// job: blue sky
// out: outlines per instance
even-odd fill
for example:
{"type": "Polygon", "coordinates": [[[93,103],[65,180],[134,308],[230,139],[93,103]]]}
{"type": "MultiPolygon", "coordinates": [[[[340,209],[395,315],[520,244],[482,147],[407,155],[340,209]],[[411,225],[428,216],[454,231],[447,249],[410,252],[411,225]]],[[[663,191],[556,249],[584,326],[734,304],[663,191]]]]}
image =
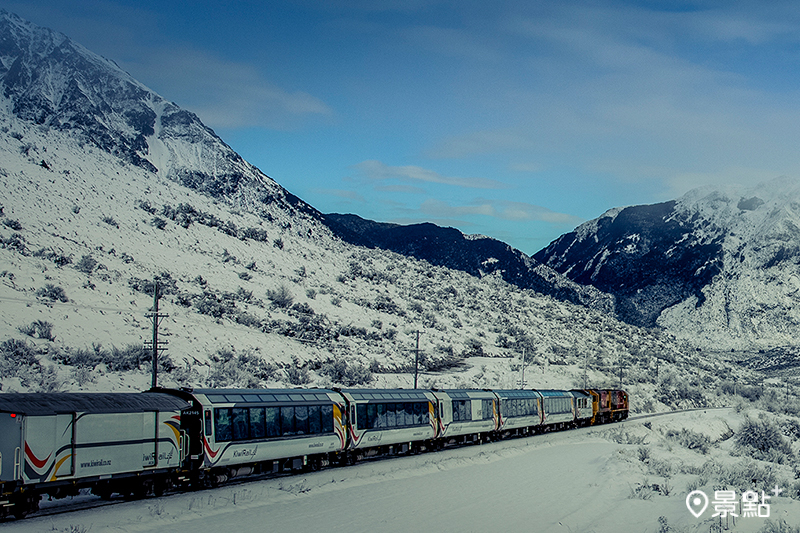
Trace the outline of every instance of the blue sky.
{"type": "Polygon", "coordinates": [[[498,238],[532,255],[555,238],[612,207],[675,199],[696,186],[729,183],[751,185],[783,175],[800,176],[800,5],[795,2],[521,1],[327,0],[215,1],[41,0],[20,2],[0,0],[0,6],[40,25],[59,30],[90,49],[113,60],[161,95],[196,113],[232,147],[276,181],[323,212],[351,212],[370,219],[403,223],[428,221],[498,238]]]}

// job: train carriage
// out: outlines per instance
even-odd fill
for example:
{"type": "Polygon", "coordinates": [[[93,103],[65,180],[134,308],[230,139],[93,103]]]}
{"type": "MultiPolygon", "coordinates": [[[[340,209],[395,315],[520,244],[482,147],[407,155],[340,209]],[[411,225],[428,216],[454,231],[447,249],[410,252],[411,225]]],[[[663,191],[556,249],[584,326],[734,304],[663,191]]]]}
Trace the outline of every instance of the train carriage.
{"type": "Polygon", "coordinates": [[[446,443],[476,441],[497,429],[498,418],[497,405],[497,397],[493,392],[486,390],[454,390],[434,390],[433,394],[438,401],[439,409],[439,428],[438,437],[446,443]]]}
{"type": "Polygon", "coordinates": [[[22,515],[37,508],[40,493],[58,496],[76,493],[81,486],[91,486],[96,494],[107,496],[112,492],[136,494],[165,487],[154,482],[164,479],[158,475],[179,469],[183,458],[180,422],[181,410],[188,406],[186,401],[171,395],[159,393],[54,393],[50,394],[0,394],[0,501],[0,514],[7,507],[22,515]],[[24,494],[31,496],[25,501],[18,501],[24,494]]]}
{"type": "Polygon", "coordinates": [[[562,390],[540,390],[538,391],[542,396],[543,413],[542,422],[547,429],[561,429],[569,425],[573,425],[575,420],[574,407],[574,397],[570,391],[562,390]]]}
{"type": "Polygon", "coordinates": [[[498,399],[499,411],[498,429],[504,436],[522,434],[528,434],[533,431],[537,431],[541,426],[543,421],[542,396],[539,391],[531,390],[492,390],[498,399]]]}
{"type": "Polygon", "coordinates": [[[401,453],[425,446],[437,436],[438,401],[431,391],[416,389],[376,389],[372,390],[354,389],[341,389],[340,392],[348,404],[350,432],[348,438],[348,449],[353,457],[383,453],[401,453]]]}
{"type": "Polygon", "coordinates": [[[257,468],[263,471],[265,467],[273,471],[298,469],[309,466],[313,469],[326,465],[332,455],[342,452],[346,445],[346,424],[343,418],[344,406],[339,395],[335,391],[324,389],[197,389],[190,391],[202,416],[203,469],[212,471],[218,483],[229,477],[251,473],[257,468]]]}

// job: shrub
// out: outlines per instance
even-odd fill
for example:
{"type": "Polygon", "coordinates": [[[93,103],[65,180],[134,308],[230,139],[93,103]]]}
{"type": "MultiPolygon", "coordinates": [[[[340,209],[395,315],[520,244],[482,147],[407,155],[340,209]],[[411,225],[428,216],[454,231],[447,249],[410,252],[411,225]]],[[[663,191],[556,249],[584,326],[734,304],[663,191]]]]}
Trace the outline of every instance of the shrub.
{"type": "Polygon", "coordinates": [[[25,255],[27,250],[25,238],[19,233],[13,233],[10,237],[6,238],[0,237],[0,244],[4,248],[15,250],[19,253],[25,255]]]}
{"type": "Polygon", "coordinates": [[[118,229],[119,228],[119,224],[117,222],[113,217],[109,216],[103,216],[102,219],[103,222],[118,229]]]}
{"type": "Polygon", "coordinates": [[[290,384],[295,385],[303,385],[308,384],[311,380],[307,367],[291,366],[285,369],[286,375],[288,380],[290,384]]]}
{"type": "Polygon", "coordinates": [[[0,375],[8,377],[19,377],[22,384],[26,386],[30,383],[36,380],[36,376],[41,373],[41,365],[38,360],[35,350],[24,341],[15,339],[8,339],[0,344],[0,375]]]}
{"type": "Polygon", "coordinates": [[[150,224],[154,227],[160,230],[164,230],[168,222],[164,219],[159,217],[154,217],[153,219],[152,217],[150,224]]]}
{"type": "Polygon", "coordinates": [[[211,316],[215,318],[220,318],[235,311],[235,304],[228,300],[218,298],[216,295],[205,292],[195,305],[196,309],[202,314],[211,316]]]}
{"type": "Polygon", "coordinates": [[[254,388],[263,387],[265,381],[273,379],[278,370],[274,364],[268,363],[258,356],[249,351],[238,354],[226,349],[220,349],[217,354],[211,356],[211,367],[208,378],[210,386],[219,387],[254,388]]]}
{"type": "Polygon", "coordinates": [[[282,284],[275,290],[267,290],[267,297],[277,306],[283,308],[287,308],[291,307],[294,298],[289,289],[286,285],[282,284]]]}
{"type": "Polygon", "coordinates": [[[280,238],[278,238],[273,241],[273,246],[276,248],[283,250],[284,248],[284,243],[282,239],[280,238]]]}
{"type": "Polygon", "coordinates": [[[335,383],[341,384],[345,386],[352,386],[366,384],[370,383],[373,379],[372,373],[368,368],[358,364],[349,364],[343,360],[332,360],[323,364],[320,369],[320,374],[327,376],[335,383]]]}
{"type": "Polygon", "coordinates": [[[13,230],[18,231],[22,230],[22,224],[17,220],[13,220],[7,218],[3,220],[3,224],[7,227],[13,230]]]}
{"type": "Polygon", "coordinates": [[[704,434],[692,431],[682,427],[680,431],[671,430],[667,431],[666,436],[676,441],[684,447],[692,450],[696,450],[703,454],[706,454],[711,444],[710,438],[704,434]]]}
{"type": "Polygon", "coordinates": [[[91,274],[97,266],[97,261],[90,255],[83,255],[80,260],[76,263],[75,268],[79,271],[87,274],[91,274]]]}
{"type": "Polygon", "coordinates": [[[791,448],[784,438],[779,428],[768,419],[754,420],[748,417],[744,421],[736,434],[735,441],[737,445],[754,458],[782,463],[793,456],[791,448]]]}
{"type": "Polygon", "coordinates": [[[268,236],[267,231],[259,228],[245,228],[242,233],[242,238],[254,240],[260,242],[265,242],[268,240],[268,236]]]}
{"type": "Polygon", "coordinates": [[[35,337],[52,341],[55,340],[55,336],[52,334],[53,324],[46,321],[37,320],[26,326],[21,326],[18,328],[21,333],[31,337],[35,337]]]}
{"type": "Polygon", "coordinates": [[[47,298],[53,301],[67,302],[69,301],[63,288],[52,284],[47,284],[41,288],[36,291],[36,296],[40,297],[47,298]]]}

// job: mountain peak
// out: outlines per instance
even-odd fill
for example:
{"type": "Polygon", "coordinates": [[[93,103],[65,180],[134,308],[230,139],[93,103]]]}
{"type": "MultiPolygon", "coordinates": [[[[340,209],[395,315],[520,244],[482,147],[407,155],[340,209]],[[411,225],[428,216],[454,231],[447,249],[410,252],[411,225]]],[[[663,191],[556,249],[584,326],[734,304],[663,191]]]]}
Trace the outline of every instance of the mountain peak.
{"type": "Polygon", "coordinates": [[[242,159],[194,114],[166,100],[136,80],[112,61],[103,58],[57,32],[37,26],[3,10],[0,17],[0,98],[5,101],[3,107],[16,119],[52,128],[66,133],[87,145],[94,146],[115,156],[123,161],[217,198],[224,198],[264,216],[279,216],[282,211],[318,219],[320,213],[287,192],[270,178],[242,159]]]}

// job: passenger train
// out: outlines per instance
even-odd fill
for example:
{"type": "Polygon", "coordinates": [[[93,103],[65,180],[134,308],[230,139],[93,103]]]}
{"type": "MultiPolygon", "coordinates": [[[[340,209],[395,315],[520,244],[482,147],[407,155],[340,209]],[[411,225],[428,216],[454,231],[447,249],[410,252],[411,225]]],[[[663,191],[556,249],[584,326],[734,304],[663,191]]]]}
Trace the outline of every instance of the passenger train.
{"type": "Polygon", "coordinates": [[[628,393],[620,390],[527,390],[317,389],[158,389],[140,393],[0,393],[0,519],[11,515],[20,518],[38,510],[41,495],[58,498],[77,494],[84,487],[104,499],[116,494],[132,497],[159,495],[174,487],[211,487],[242,475],[314,470],[330,465],[352,464],[365,457],[414,453],[440,449],[448,445],[474,443],[620,420],[628,417],[628,393]]]}

